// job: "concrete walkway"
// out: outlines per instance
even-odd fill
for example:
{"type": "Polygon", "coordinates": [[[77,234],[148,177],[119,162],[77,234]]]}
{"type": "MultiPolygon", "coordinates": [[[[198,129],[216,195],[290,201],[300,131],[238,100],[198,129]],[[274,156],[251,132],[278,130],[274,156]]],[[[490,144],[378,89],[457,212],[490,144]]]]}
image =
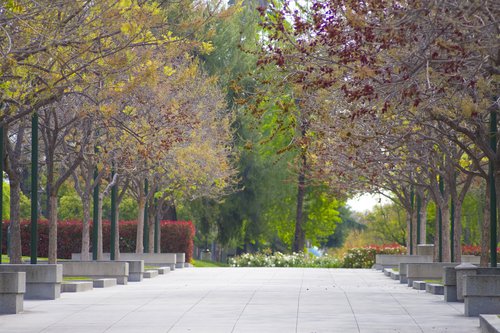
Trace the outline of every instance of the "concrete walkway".
{"type": "Polygon", "coordinates": [[[301,332],[305,333],[336,332],[346,333],[357,332],[443,332],[464,333],[479,332],[479,319],[463,317],[463,303],[445,303],[441,297],[408,288],[374,270],[275,268],[187,268],[141,282],[75,294],[64,293],[61,299],[53,301],[25,301],[25,312],[21,314],[0,316],[0,333],[44,332],[51,333],[90,333],[99,332],[116,333],[183,332],[202,333],[206,332],[221,333],[227,332],[250,333],[284,333],[301,332]]]}

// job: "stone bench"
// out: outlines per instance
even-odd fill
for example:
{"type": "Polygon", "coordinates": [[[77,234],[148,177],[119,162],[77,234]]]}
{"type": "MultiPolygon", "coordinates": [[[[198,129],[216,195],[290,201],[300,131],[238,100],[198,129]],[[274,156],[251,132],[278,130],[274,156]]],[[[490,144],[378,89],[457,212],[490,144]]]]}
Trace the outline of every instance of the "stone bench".
{"type": "Polygon", "coordinates": [[[0,275],[0,314],[16,314],[23,311],[24,297],[26,289],[26,272],[2,272],[0,275]]]}
{"type": "Polygon", "coordinates": [[[27,264],[0,264],[0,273],[7,272],[26,272],[26,291],[24,295],[24,299],[48,299],[52,300],[60,297],[63,272],[63,268],[61,264],[39,264],[35,265],[27,264]]]}
{"type": "Polygon", "coordinates": [[[400,275],[398,271],[394,271],[394,269],[390,274],[390,278],[394,280],[398,280],[400,279],[400,275]]]}
{"type": "Polygon", "coordinates": [[[93,288],[105,288],[115,286],[117,285],[117,279],[115,278],[103,278],[101,279],[94,279],[93,282],[93,288]]]}
{"type": "Polygon", "coordinates": [[[157,277],[158,275],[158,270],[148,270],[144,272],[144,278],[150,278],[157,277]]]}
{"type": "Polygon", "coordinates": [[[471,275],[465,276],[463,293],[464,299],[464,308],[465,316],[477,316],[480,314],[500,314],[500,275],[471,275]]]}
{"type": "Polygon", "coordinates": [[[427,293],[430,293],[436,295],[443,295],[444,293],[444,287],[442,284],[434,283],[426,283],[425,289],[427,293]]]}
{"type": "Polygon", "coordinates": [[[129,263],[122,261],[66,261],[62,262],[63,267],[63,275],[68,277],[83,276],[93,278],[115,278],[118,284],[127,284],[129,277],[129,263]]]}
{"type": "Polygon", "coordinates": [[[486,315],[488,314],[482,315],[483,314],[479,315],[480,323],[480,328],[482,333],[500,333],[500,317],[497,316],[499,315],[486,315]]]}
{"type": "Polygon", "coordinates": [[[458,263],[447,263],[437,262],[435,263],[407,263],[406,268],[406,277],[408,286],[412,287],[414,281],[434,280],[443,278],[444,271],[444,267],[454,267],[458,265],[458,263]]]}
{"type": "MultiPolygon", "coordinates": [[[[120,253],[119,260],[117,261],[136,261],[141,260],[145,263],[143,265],[163,267],[166,266],[171,268],[171,270],[174,270],[177,262],[175,253],[144,253],[140,254],[136,253],[120,253]]],[[[82,254],[78,253],[72,253],[72,260],[80,260],[82,254]]],[[[103,260],[110,260],[110,253],[103,253],[103,260]]],[[[133,273],[133,268],[130,266],[130,272],[133,273]]],[[[133,281],[130,278],[129,281],[133,281]]],[[[90,253],[90,258],[92,255],[90,253]]],[[[144,270],[141,271],[144,272],[144,270]]]]}
{"type": "Polygon", "coordinates": [[[464,280],[466,276],[473,275],[500,275],[500,267],[478,267],[469,263],[464,263],[456,267],[455,266],[456,292],[456,301],[464,301],[463,293],[464,285],[464,280]]]}
{"type": "Polygon", "coordinates": [[[171,272],[170,267],[159,267],[157,268],[158,274],[163,275],[171,272]]]}
{"type": "Polygon", "coordinates": [[[424,281],[413,281],[412,284],[412,288],[418,290],[425,290],[426,288],[426,282],[424,281]]]}
{"type": "Polygon", "coordinates": [[[433,256],[428,255],[424,256],[412,255],[393,255],[377,254],[375,259],[375,263],[372,268],[374,268],[378,270],[382,270],[384,268],[398,268],[400,263],[424,263],[433,261],[433,256]]]}
{"type": "Polygon", "coordinates": [[[65,293],[70,292],[80,292],[89,291],[93,289],[93,281],[63,281],[63,282],[61,286],[61,292],[65,293]]]}

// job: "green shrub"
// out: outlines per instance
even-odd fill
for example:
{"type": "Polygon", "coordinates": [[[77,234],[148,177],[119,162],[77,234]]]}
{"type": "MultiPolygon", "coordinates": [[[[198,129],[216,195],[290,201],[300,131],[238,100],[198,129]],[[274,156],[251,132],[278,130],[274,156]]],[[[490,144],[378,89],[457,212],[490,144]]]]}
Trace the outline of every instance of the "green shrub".
{"type": "Polygon", "coordinates": [[[341,265],[345,268],[371,268],[375,262],[375,258],[376,250],[372,248],[352,248],[347,251],[344,255],[343,260],[343,265],[341,265]]]}
{"type": "Polygon", "coordinates": [[[375,254],[391,254],[395,255],[402,254],[406,253],[406,248],[402,246],[395,244],[388,244],[390,245],[375,246],[371,246],[360,248],[352,248],[347,251],[344,255],[343,260],[343,268],[370,268],[374,265],[375,261],[375,254]]]}

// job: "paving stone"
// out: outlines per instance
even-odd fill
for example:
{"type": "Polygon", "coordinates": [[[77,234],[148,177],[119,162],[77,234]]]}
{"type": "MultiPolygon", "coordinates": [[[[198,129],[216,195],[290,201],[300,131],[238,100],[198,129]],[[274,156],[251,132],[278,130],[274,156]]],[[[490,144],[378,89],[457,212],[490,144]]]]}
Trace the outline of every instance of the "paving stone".
{"type": "Polygon", "coordinates": [[[137,283],[96,290],[91,293],[65,293],[56,301],[25,301],[23,314],[0,316],[0,332],[5,333],[41,332],[46,333],[73,332],[110,333],[146,332],[236,333],[291,333],[319,333],[434,332],[479,333],[479,319],[465,317],[463,303],[445,303],[442,297],[414,290],[387,278],[380,271],[360,269],[253,268],[190,268],[137,283]]]}

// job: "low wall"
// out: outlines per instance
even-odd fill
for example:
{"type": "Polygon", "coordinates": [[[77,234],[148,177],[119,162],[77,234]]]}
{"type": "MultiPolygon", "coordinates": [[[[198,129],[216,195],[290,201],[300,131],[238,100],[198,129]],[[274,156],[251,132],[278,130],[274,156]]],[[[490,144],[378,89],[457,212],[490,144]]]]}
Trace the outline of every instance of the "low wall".
{"type": "MultiPolygon", "coordinates": [[[[141,254],[135,253],[120,253],[119,261],[133,261],[142,260],[145,265],[163,267],[170,267],[173,271],[177,262],[177,257],[176,253],[145,253],[141,254]]],[[[80,260],[81,256],[80,253],[72,253],[72,260],[80,260]]],[[[103,260],[110,260],[110,253],[103,253],[103,260]]],[[[131,274],[133,271],[132,267],[130,267],[131,274]]],[[[145,270],[143,268],[142,272],[145,270]]],[[[92,254],[89,255],[92,257],[92,254]]]]}
{"type": "Polygon", "coordinates": [[[60,263],[63,265],[63,276],[84,276],[94,278],[116,278],[118,284],[127,284],[129,277],[129,263],[120,261],[65,261],[60,263]]]}
{"type": "Polygon", "coordinates": [[[26,289],[26,272],[4,272],[0,274],[0,314],[16,314],[23,311],[24,297],[26,289]]]}
{"type": "Polygon", "coordinates": [[[461,262],[464,263],[470,263],[479,265],[480,263],[480,256],[470,255],[462,255],[461,258],[461,262]]]}
{"type": "Polygon", "coordinates": [[[438,262],[436,263],[407,263],[407,280],[408,286],[412,286],[413,281],[425,280],[434,279],[442,279],[444,274],[444,267],[454,267],[460,264],[458,263],[446,263],[438,262]]]}
{"type": "Polygon", "coordinates": [[[464,289],[463,293],[464,297],[464,312],[466,316],[477,316],[480,314],[500,314],[500,275],[472,275],[470,276],[466,276],[464,282],[464,289]]]}
{"type": "Polygon", "coordinates": [[[402,255],[393,255],[377,254],[375,259],[375,263],[373,268],[380,270],[384,268],[397,268],[400,263],[422,263],[433,262],[433,256],[402,255]]]}
{"type": "Polygon", "coordinates": [[[36,265],[26,264],[0,264],[0,273],[7,272],[26,272],[26,291],[24,297],[26,299],[55,299],[60,298],[63,268],[61,264],[40,264],[36,265]]]}

